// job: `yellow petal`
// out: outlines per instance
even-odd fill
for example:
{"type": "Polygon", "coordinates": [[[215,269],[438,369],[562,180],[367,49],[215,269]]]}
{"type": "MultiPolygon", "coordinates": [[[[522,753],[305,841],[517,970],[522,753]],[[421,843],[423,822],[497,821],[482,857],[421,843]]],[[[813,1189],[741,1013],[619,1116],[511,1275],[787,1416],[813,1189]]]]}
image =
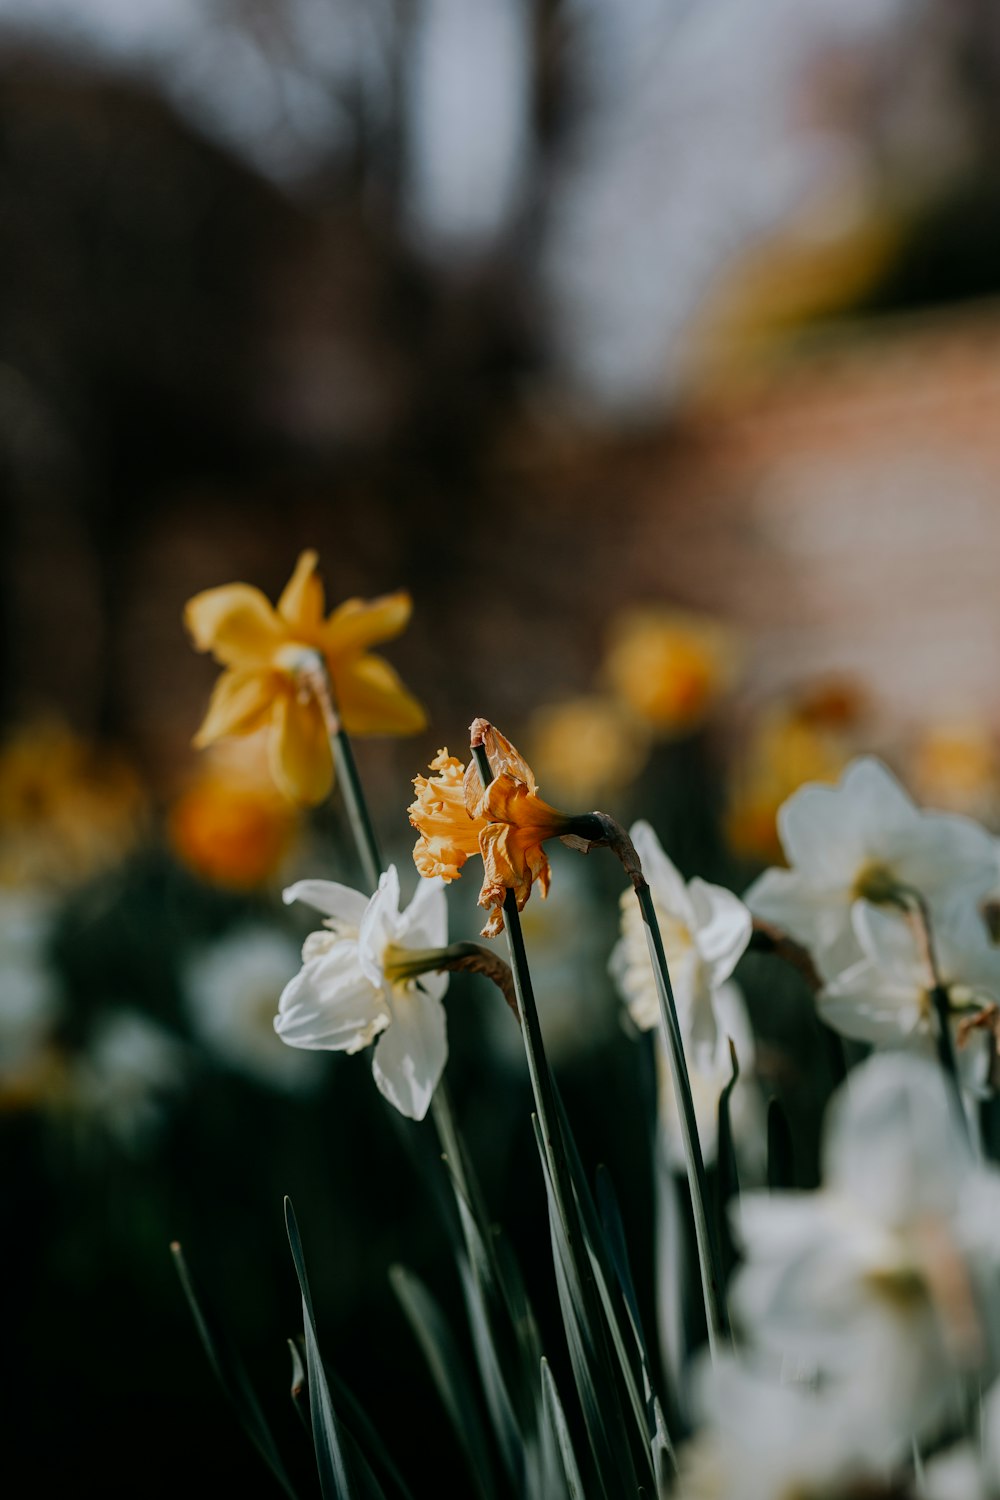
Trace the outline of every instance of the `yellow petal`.
{"type": "Polygon", "coordinates": [[[407,591],[399,591],[373,600],[350,599],[341,604],[330,616],[323,633],[324,648],[333,661],[336,657],[363,651],[369,647],[396,637],[406,628],[412,611],[412,599],[407,591]]]}
{"type": "Polygon", "coordinates": [[[212,652],[221,663],[228,666],[266,666],[279,643],[288,638],[288,630],[277,617],[268,600],[258,589],[244,583],[236,583],[207,590],[189,599],[184,612],[185,623],[198,649],[212,652]]]}
{"type": "Polygon", "coordinates": [[[325,604],[323,586],[315,571],[318,561],[318,555],[313,549],[301,552],[292,576],[282,593],[277,604],[277,613],[297,631],[314,632],[322,626],[325,604]]]}
{"type": "Polygon", "coordinates": [[[375,734],[410,734],[420,732],[426,725],[426,716],[419,702],[406,690],[394,669],[382,658],[372,653],[346,662],[338,662],[328,657],[338,712],[348,733],[375,734]]]}
{"type": "Polygon", "coordinates": [[[291,693],[277,698],[274,706],[269,743],[269,756],[272,775],[280,790],[293,801],[313,805],[323,801],[330,791],[333,775],[331,752],[320,712],[314,700],[301,701],[291,693]]]}
{"type": "Polygon", "coordinates": [[[533,795],[537,790],[535,778],[531,768],[513,744],[493,725],[485,721],[476,721],[483,725],[483,743],[494,777],[498,777],[505,773],[515,780],[523,783],[533,795]]]}
{"type": "Polygon", "coordinates": [[[261,726],[273,702],[277,689],[273,674],[255,669],[231,669],[222,673],[215,685],[206,715],[193,741],[196,748],[204,748],[225,736],[248,734],[261,726]]]}

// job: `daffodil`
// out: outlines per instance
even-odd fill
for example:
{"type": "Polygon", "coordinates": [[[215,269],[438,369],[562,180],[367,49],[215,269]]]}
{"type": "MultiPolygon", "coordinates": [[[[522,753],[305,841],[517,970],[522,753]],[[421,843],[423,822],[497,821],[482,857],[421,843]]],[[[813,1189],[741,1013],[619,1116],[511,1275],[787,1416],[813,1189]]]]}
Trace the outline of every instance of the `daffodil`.
{"type": "Polygon", "coordinates": [[[739,667],[740,653],[734,632],[716,619],[670,608],[648,606],[625,610],[613,623],[603,674],[610,689],[644,724],[666,737],[689,733],[701,725],[724,691],[731,686],[739,667]]]}
{"type": "Polygon", "coordinates": [[[423,1119],[447,1060],[446,1017],[441,1002],[449,983],[449,973],[435,971],[435,955],[446,958],[447,914],[443,883],[422,880],[407,910],[399,912],[400,887],[396,866],[389,866],[372,898],[332,881],[302,880],[284,891],[285,902],[301,901],[324,914],[323,930],[310,934],[304,946],[302,970],[283,988],[273,1026],[283,1041],[293,1047],[355,1053],[377,1041],[371,1069],[380,1092],[405,1116],[423,1119]]]}
{"type": "Polygon", "coordinates": [[[932,1437],[956,1410],[964,1381],[993,1378],[1000,1362],[1000,1326],[996,1296],[1000,1262],[1000,1171],[976,1162],[959,1127],[941,1068],[906,1053],[881,1053],[854,1068],[833,1103],[825,1125],[822,1188],[813,1192],[743,1193],[739,1201],[737,1224],[745,1258],[732,1289],[732,1304],[739,1323],[759,1348],[861,1399],[904,1449],[914,1437],[932,1437]]]}
{"type": "MultiPolygon", "coordinates": [[[[731,978],[736,965],[750,942],[752,921],[749,911],[733,893],[697,878],[687,883],[670,860],[648,822],[636,822],[629,832],[649,884],[669,966],[703,1154],[708,1159],[714,1158],[719,1097],[733,1074],[729,1040],[735,1045],[742,1074],[749,1076],[753,1059],[752,1035],[741,992],[731,978]]],[[[608,966],[639,1030],[654,1030],[660,1023],[659,1001],[642,915],[630,889],[621,898],[621,934],[608,966]]],[[[663,1051],[659,1051],[660,1116],[672,1160],[682,1160],[676,1100],[663,1051]]],[[[753,1092],[742,1082],[734,1095],[735,1110],[749,1130],[757,1122],[753,1117],[753,1092]]]]}
{"type": "Polygon", "coordinates": [[[328,794],[333,774],[329,734],[321,703],[308,681],[319,671],[328,677],[338,718],[348,732],[367,734],[417,733],[426,724],[422,708],[403,686],[393,667],[368,647],[399,635],[408,622],[412,604],[407,593],[399,592],[369,601],[350,599],[326,616],[323,589],[316,575],[317,553],[303,551],[290,580],[274,608],[260,590],[241,582],[196,594],[185,607],[185,622],[198,650],[210,651],[226,669],[218,680],[205,718],[194,740],[202,748],[225,736],[247,734],[268,725],[271,770],[278,787],[293,801],[316,804],[328,794]]]}
{"type": "Polygon", "coordinates": [[[809,949],[820,975],[828,981],[863,957],[852,924],[852,909],[858,900],[898,904],[917,892],[934,914],[942,901],[950,901],[962,888],[985,897],[995,885],[997,864],[993,838],[970,819],[958,814],[925,811],[917,807],[886,767],[872,756],[852,761],[837,786],[805,785],[782,805],[777,819],[782,846],[790,868],[767,870],[752,886],[744,899],[753,913],[783,929],[809,949]]]}
{"type": "Polygon", "coordinates": [[[422,834],[414,849],[414,860],[423,876],[437,875],[447,880],[456,878],[469,855],[478,852],[483,858],[484,876],[478,904],[491,914],[481,934],[493,938],[503,930],[503,903],[508,889],[514,893],[519,911],[523,909],[536,882],[544,899],[550,882],[550,866],[542,845],[546,839],[570,835],[573,819],[549,806],[538,796],[534,773],[512,744],[489,723],[478,719],[473,726],[474,736],[480,733],[494,777],[485,788],[474,758],[464,767],[443,750],[431,767],[439,770],[437,777],[415,779],[416,799],[408,810],[411,823],[422,834]],[[462,797],[457,796],[461,776],[462,797]]]}

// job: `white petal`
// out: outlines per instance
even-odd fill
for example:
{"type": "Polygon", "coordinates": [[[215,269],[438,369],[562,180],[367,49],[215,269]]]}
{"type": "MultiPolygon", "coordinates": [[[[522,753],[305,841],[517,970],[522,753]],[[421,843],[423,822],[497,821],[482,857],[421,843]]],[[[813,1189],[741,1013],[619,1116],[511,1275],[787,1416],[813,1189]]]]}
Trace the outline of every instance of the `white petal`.
{"type": "Polygon", "coordinates": [[[415,990],[408,990],[393,997],[391,1025],[380,1040],[373,1058],[373,1072],[378,1089],[404,1115],[417,1121],[424,1118],[447,1059],[446,1016],[440,1001],[415,990]]]}
{"type": "Polygon", "coordinates": [[[650,824],[642,820],[635,823],[630,830],[630,836],[640,858],[644,874],[656,901],[664,910],[679,918],[690,928],[694,926],[694,915],[685,881],[665,852],[650,824]]]}
{"type": "Polygon", "coordinates": [[[696,920],[695,942],[702,959],[711,968],[713,985],[717,986],[729,978],[750,940],[752,925],[751,913],[740,899],[726,889],[695,878],[689,885],[689,893],[696,920]]]}
{"type": "Polygon", "coordinates": [[[325,915],[357,931],[369,901],[368,897],[357,891],[335,882],[315,879],[304,879],[283,890],[283,900],[287,905],[299,900],[325,915]]]}
{"type": "Polygon", "coordinates": [[[390,1022],[390,1013],[381,991],[374,988],[359,969],[355,942],[341,941],[328,953],[307,963],[282,991],[274,1024],[276,1032],[287,1044],[298,1047],[355,1052],[370,1044],[390,1022]]]}
{"type": "Polygon", "coordinates": [[[420,879],[414,896],[397,924],[395,941],[409,948],[441,948],[447,945],[448,915],[447,911],[446,884],[440,877],[420,879]]]}
{"type": "Polygon", "coordinates": [[[947,1215],[953,1206],[960,1181],[969,1171],[969,1159],[939,1067],[908,1052],[880,1052],[854,1068],[832,1101],[825,1124],[823,1155],[825,1180],[864,1207],[874,1221],[890,1225],[913,1223],[924,1217],[947,1215]]]}
{"type": "Polygon", "coordinates": [[[378,988],[384,985],[383,958],[386,946],[393,941],[399,922],[399,882],[397,868],[392,864],[380,877],[378,889],[368,903],[359,928],[358,946],[359,960],[362,970],[371,983],[378,988]]]}

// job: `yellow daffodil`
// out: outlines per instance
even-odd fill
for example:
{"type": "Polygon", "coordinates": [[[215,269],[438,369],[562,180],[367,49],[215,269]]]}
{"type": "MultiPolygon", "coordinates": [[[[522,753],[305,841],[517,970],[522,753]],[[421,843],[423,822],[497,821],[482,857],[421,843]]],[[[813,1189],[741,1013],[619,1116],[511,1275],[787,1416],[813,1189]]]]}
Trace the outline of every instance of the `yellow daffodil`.
{"type": "Polygon", "coordinates": [[[547,785],[554,787],[561,799],[575,806],[593,805],[631,782],[647,762],[651,742],[648,728],[633,718],[618,701],[608,696],[586,695],[544,707],[535,712],[529,727],[533,759],[547,785]]]}
{"type": "Polygon", "coordinates": [[[461,763],[442,750],[430,767],[439,771],[438,776],[415,778],[416,799],[408,810],[411,822],[421,834],[413,854],[421,875],[455,879],[469,856],[478,852],[483,858],[484,876],[478,904],[491,913],[481,935],[492,937],[503,931],[502,907],[507,890],[512,890],[521,911],[536,881],[543,897],[547,894],[550,876],[549,863],[541,844],[548,838],[565,836],[573,821],[538,798],[534,774],[514,746],[490,724],[478,719],[473,726],[473,743],[484,744],[494,779],[484,788],[474,759],[463,769],[461,763]]]}
{"type": "Polygon", "coordinates": [[[645,724],[662,735],[680,735],[695,729],[702,723],[721,694],[732,684],[740,659],[733,632],[717,620],[672,609],[650,606],[626,610],[614,622],[603,672],[610,690],[645,724]]]}
{"type": "Polygon", "coordinates": [[[415,734],[425,726],[425,714],[386,660],[367,649],[402,632],[412,611],[409,595],[402,591],[370,601],[350,599],[326,616],[322,584],[316,575],[317,553],[304,551],[275,608],[258,589],[240,582],[204,591],[187,602],[184,620],[198,650],[209,651],[226,668],[216,685],[209,707],[194,743],[202,748],[225,736],[247,734],[268,725],[271,773],[280,789],[293,801],[316,804],[329,793],[333,774],[328,732],[320,702],[306,680],[317,667],[326,668],[338,717],[348,732],[367,734],[415,734]]]}

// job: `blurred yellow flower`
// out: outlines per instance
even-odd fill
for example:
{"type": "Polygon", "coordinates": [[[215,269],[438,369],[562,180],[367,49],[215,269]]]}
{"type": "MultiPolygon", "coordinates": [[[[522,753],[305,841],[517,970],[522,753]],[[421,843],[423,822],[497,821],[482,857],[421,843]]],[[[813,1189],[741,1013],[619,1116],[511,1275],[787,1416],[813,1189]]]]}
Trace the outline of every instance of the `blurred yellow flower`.
{"type": "Polygon", "coordinates": [[[933,724],[926,727],[918,737],[910,756],[909,781],[919,801],[935,807],[962,813],[987,822],[996,822],[1000,803],[1000,748],[995,732],[985,723],[971,718],[966,720],[933,724]]]}
{"type": "Polygon", "coordinates": [[[300,822],[298,810],[276,790],[269,772],[266,729],[235,741],[224,741],[210,749],[201,770],[174,800],[167,814],[167,836],[177,859],[203,880],[234,890],[251,890],[263,884],[279,870],[291,846],[300,822]]]}
{"type": "Polygon", "coordinates": [[[118,752],[88,742],[54,717],[26,725],[14,733],[0,749],[0,886],[63,886],[82,880],[117,862],[133,846],[141,830],[146,800],[137,774],[118,752]]]}
{"type": "Polygon", "coordinates": [[[739,667],[740,655],[734,632],[715,619],[657,605],[625,610],[613,623],[602,675],[613,693],[640,719],[661,735],[678,736],[698,728],[723,692],[731,686],[739,667]]]}
{"type": "Polygon", "coordinates": [[[201,749],[224,736],[247,734],[269,725],[270,768],[276,784],[292,801],[313,804],[323,801],[333,782],[332,758],[321,706],[304,679],[320,658],[329,677],[336,711],[346,731],[363,734],[411,734],[425,727],[425,714],[388,662],[367,648],[397,635],[406,627],[412,607],[408,593],[402,591],[370,601],[349,599],[326,617],[323,588],[316,575],[317,553],[303,551],[275,609],[259,589],[239,582],[198,593],[185,607],[185,622],[198,650],[211,651],[225,670],[217,683],[207,713],[194,742],[201,749]]]}
{"type": "Polygon", "coordinates": [[[726,822],[728,839],[735,853],[752,860],[772,864],[785,864],[777,829],[777,811],[784,801],[805,782],[835,783],[853,755],[853,745],[836,724],[831,725],[811,712],[812,699],[799,704],[778,706],[765,712],[755,724],[741,762],[733,768],[726,822]]]}
{"type": "Polygon", "coordinates": [[[640,772],[648,757],[650,740],[648,727],[632,718],[615,699],[591,694],[541,708],[532,718],[529,728],[532,759],[545,783],[553,788],[561,800],[578,807],[602,800],[606,794],[627,785],[640,772]]]}
{"type": "Polygon", "coordinates": [[[478,851],[483,858],[484,876],[478,904],[491,913],[481,935],[492,937],[503,931],[502,907],[507,890],[514,892],[518,910],[522,910],[536,881],[543,897],[547,894],[550,876],[549,862],[541,846],[545,839],[564,835],[573,821],[538,798],[534,773],[511,743],[488,722],[477,719],[472,726],[473,742],[484,744],[494,777],[484,789],[474,758],[465,768],[442,750],[432,767],[441,770],[438,777],[414,779],[418,797],[408,810],[411,822],[421,834],[413,853],[420,874],[455,879],[469,855],[478,851]],[[457,795],[460,773],[462,777],[462,800],[457,795]]]}

